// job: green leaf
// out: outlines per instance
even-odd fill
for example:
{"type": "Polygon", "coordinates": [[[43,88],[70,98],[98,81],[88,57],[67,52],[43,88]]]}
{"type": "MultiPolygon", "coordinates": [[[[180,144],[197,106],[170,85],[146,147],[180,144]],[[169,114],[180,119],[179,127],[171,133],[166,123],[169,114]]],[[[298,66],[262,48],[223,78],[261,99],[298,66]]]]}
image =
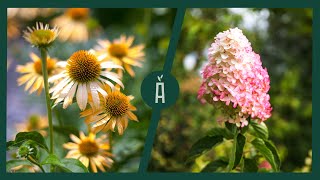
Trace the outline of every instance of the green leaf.
{"type": "Polygon", "coordinates": [[[233,144],[233,148],[230,156],[228,168],[229,168],[229,172],[230,171],[236,167],[240,162],[243,154],[243,150],[245,143],[246,139],[243,135],[239,133],[234,139],[233,144]]]}
{"type": "Polygon", "coordinates": [[[207,151],[211,149],[216,145],[222,142],[223,142],[223,136],[205,136],[196,142],[191,148],[190,153],[189,151],[189,156],[188,161],[194,160],[194,159],[202,154],[207,151]]]}
{"type": "Polygon", "coordinates": [[[235,160],[234,162],[233,169],[239,164],[243,155],[243,151],[246,140],[245,136],[241,135],[243,134],[238,134],[237,139],[236,149],[235,156],[235,160]]]}
{"type": "Polygon", "coordinates": [[[251,134],[259,138],[267,140],[269,136],[268,129],[264,122],[259,123],[255,121],[251,121],[250,124],[250,129],[252,133],[251,134]]]}
{"type": "Polygon", "coordinates": [[[228,162],[224,160],[220,159],[210,162],[208,165],[205,166],[207,167],[203,168],[201,172],[214,172],[219,168],[225,168],[228,164],[228,162]]]}
{"type": "Polygon", "coordinates": [[[19,132],[16,136],[14,141],[10,141],[6,143],[7,149],[8,149],[12,147],[20,147],[24,142],[28,141],[30,143],[34,143],[38,145],[40,147],[44,149],[48,152],[49,150],[45,142],[45,140],[42,135],[38,132],[34,131],[30,132],[19,132]]]}
{"type": "Polygon", "coordinates": [[[258,170],[258,165],[255,159],[244,158],[243,172],[257,172],[258,170]]]}
{"type": "Polygon", "coordinates": [[[87,173],[89,172],[87,168],[77,159],[73,159],[69,158],[71,159],[64,158],[66,159],[62,159],[61,161],[64,165],[65,167],[73,172],[78,173],[87,173]]]}
{"type": "MultiPolygon", "coordinates": [[[[58,157],[56,155],[52,154],[50,154],[42,163],[41,161],[41,165],[45,165],[49,164],[61,167],[64,169],[64,164],[62,164],[58,157]]],[[[70,170],[69,172],[71,172],[70,170]]]]}
{"type": "Polygon", "coordinates": [[[57,166],[60,168],[65,172],[83,173],[88,172],[88,170],[79,160],[75,159],[63,159],[60,161],[58,157],[56,155],[52,154],[51,154],[40,164],[45,165],[49,164],[57,166]]]}
{"type": "Polygon", "coordinates": [[[277,165],[277,171],[280,171],[281,162],[278,151],[277,150],[274,144],[269,140],[266,140],[264,141],[266,146],[270,149],[274,157],[275,162],[277,165]]]}
{"type": "Polygon", "coordinates": [[[11,172],[13,170],[11,169],[21,165],[33,166],[33,164],[27,160],[24,160],[17,159],[13,160],[10,160],[6,162],[6,170],[7,172],[11,172]]]}
{"type": "Polygon", "coordinates": [[[264,141],[265,140],[259,139],[261,138],[257,138],[251,142],[256,149],[262,154],[271,165],[274,171],[278,171],[278,167],[276,162],[275,159],[275,158],[272,152],[267,146],[264,141]]]}
{"type": "Polygon", "coordinates": [[[213,129],[209,131],[208,136],[222,136],[226,139],[233,139],[233,134],[225,128],[213,128],[213,129]]]}

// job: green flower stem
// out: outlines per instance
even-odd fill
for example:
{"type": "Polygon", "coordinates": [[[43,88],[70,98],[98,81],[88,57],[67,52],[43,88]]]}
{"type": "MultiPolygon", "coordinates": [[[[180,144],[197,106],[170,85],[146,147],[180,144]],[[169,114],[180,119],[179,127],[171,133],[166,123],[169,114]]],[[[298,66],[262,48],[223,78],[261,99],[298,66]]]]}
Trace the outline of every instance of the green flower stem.
{"type": "MultiPolygon", "coordinates": [[[[49,124],[49,129],[50,147],[50,154],[53,154],[54,152],[53,132],[52,115],[52,111],[50,103],[51,102],[49,92],[48,74],[47,67],[47,50],[44,48],[40,48],[42,63],[42,71],[44,82],[44,86],[46,99],[47,113],[49,124]]],[[[53,167],[51,165],[51,171],[53,167]]]]}
{"type": "Polygon", "coordinates": [[[26,158],[32,163],[36,165],[40,168],[43,173],[45,173],[45,171],[42,166],[41,164],[40,164],[31,157],[29,156],[26,158]]]}

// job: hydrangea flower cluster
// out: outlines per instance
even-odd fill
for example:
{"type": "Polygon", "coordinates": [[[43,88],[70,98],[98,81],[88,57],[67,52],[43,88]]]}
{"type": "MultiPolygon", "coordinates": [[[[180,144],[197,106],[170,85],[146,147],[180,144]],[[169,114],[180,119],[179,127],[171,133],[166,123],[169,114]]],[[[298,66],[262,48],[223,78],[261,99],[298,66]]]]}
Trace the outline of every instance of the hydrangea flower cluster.
{"type": "Polygon", "coordinates": [[[198,99],[203,103],[218,104],[223,103],[224,109],[228,109],[227,118],[223,120],[234,123],[239,127],[243,127],[248,125],[247,119],[250,115],[252,119],[256,119],[261,122],[267,120],[271,115],[272,108],[269,101],[270,97],[268,93],[270,86],[270,81],[267,69],[262,67],[262,63],[259,55],[252,50],[251,44],[239,28],[234,28],[220,33],[215,37],[215,41],[208,50],[208,62],[203,68],[201,73],[203,81],[198,93],[198,99]]]}

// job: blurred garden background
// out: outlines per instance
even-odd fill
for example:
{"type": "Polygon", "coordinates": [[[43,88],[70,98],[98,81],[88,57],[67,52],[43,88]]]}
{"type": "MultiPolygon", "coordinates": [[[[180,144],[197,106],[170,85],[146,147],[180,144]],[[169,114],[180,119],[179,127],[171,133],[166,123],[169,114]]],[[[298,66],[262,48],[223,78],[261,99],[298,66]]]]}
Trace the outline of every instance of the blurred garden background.
{"type": "Polygon", "coordinates": [[[190,148],[196,141],[206,135],[211,128],[219,126],[216,121],[220,114],[210,104],[202,105],[197,99],[197,92],[200,86],[200,70],[207,57],[207,49],[214,40],[215,35],[230,28],[239,27],[251,43],[254,51],[260,55],[264,67],[267,67],[271,82],[271,88],[269,92],[273,109],[271,118],[265,122],[269,129],[270,138],[278,148],[282,162],[281,172],[311,172],[312,156],[312,9],[262,9],[232,8],[230,9],[187,9],[174,62],[172,73],[178,80],[180,87],[179,99],[174,106],[162,112],[152,153],[152,159],[149,165],[149,171],[164,172],[199,172],[209,161],[222,154],[227,155],[224,147],[218,147],[197,158],[194,164],[186,164],[190,148]]]}
{"type": "MultiPolygon", "coordinates": [[[[171,30],[175,14],[175,9],[162,8],[154,9],[88,9],[77,14],[72,14],[68,13],[68,9],[62,9],[46,8],[42,9],[36,8],[8,8],[7,13],[7,71],[7,140],[13,140],[18,130],[17,123],[32,130],[34,124],[40,117],[46,117],[45,99],[44,92],[39,97],[36,93],[30,94],[24,90],[24,86],[18,87],[17,80],[21,75],[16,72],[17,65],[24,65],[31,60],[29,55],[32,51],[39,56],[38,48],[33,48],[22,38],[23,32],[28,26],[32,27],[37,22],[49,23],[53,27],[55,19],[64,16],[72,19],[77,23],[72,24],[75,28],[68,26],[70,35],[56,41],[54,45],[49,49],[49,55],[60,60],[67,60],[73,52],[83,49],[88,50],[97,45],[97,39],[106,39],[111,40],[119,38],[122,35],[135,37],[134,44],[144,44],[145,60],[142,68],[134,68],[136,75],[133,79],[127,74],[124,75],[123,84],[125,84],[124,93],[135,97],[132,103],[137,109],[136,114],[140,122],[130,122],[128,128],[122,137],[113,132],[113,145],[112,152],[114,156],[115,163],[110,171],[117,172],[136,172],[139,166],[140,158],[142,153],[151,115],[151,109],[143,103],[140,93],[140,86],[144,77],[150,72],[162,68],[171,34],[171,30]]],[[[80,130],[87,132],[85,124],[79,113],[80,111],[76,104],[74,104],[66,109],[62,109],[60,105],[55,108],[54,113],[55,138],[56,154],[61,158],[65,156],[67,151],[62,148],[62,144],[70,141],[69,136],[72,133],[78,135],[80,130]]],[[[14,156],[14,151],[7,154],[7,160],[14,156]]],[[[44,125],[42,130],[46,130],[47,125],[44,125]]],[[[28,171],[28,169],[20,169],[20,171],[28,171]]]]}

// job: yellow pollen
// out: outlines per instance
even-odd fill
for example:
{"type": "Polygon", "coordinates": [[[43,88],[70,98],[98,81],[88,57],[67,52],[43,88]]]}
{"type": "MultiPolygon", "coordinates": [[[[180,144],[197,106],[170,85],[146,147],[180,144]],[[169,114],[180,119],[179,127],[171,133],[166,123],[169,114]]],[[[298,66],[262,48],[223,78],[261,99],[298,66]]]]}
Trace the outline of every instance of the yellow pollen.
{"type": "Polygon", "coordinates": [[[89,15],[89,9],[87,8],[69,8],[68,10],[67,8],[66,14],[74,20],[79,21],[81,21],[87,19],[89,15]]]}
{"type": "Polygon", "coordinates": [[[128,47],[124,44],[116,43],[112,43],[114,44],[111,44],[108,50],[108,51],[111,55],[120,59],[121,59],[127,55],[128,51],[128,47]]]}
{"type": "Polygon", "coordinates": [[[55,35],[55,34],[52,30],[46,29],[40,29],[38,30],[34,30],[30,35],[30,40],[36,44],[43,45],[43,44],[47,44],[51,42],[55,35]]]}
{"type": "Polygon", "coordinates": [[[67,66],[66,68],[69,75],[71,79],[79,83],[84,83],[92,81],[98,78],[100,74],[101,71],[100,62],[98,61],[96,56],[89,52],[84,50],[81,50],[76,52],[71,56],[67,62],[67,66]]]}
{"type": "Polygon", "coordinates": [[[129,108],[129,100],[126,95],[125,95],[118,91],[115,91],[110,93],[106,96],[105,103],[105,109],[106,113],[113,117],[120,117],[124,115],[128,112],[129,108]]]}
{"type": "Polygon", "coordinates": [[[82,140],[82,141],[79,145],[79,150],[81,154],[86,156],[88,157],[96,155],[99,151],[99,147],[95,141],[91,141],[90,139],[84,139],[86,140],[82,140]]]}
{"type": "MultiPolygon", "coordinates": [[[[48,75],[51,75],[52,72],[55,68],[56,61],[52,59],[47,59],[47,67],[48,75]]],[[[42,64],[41,60],[36,60],[34,63],[34,68],[37,74],[38,73],[40,75],[42,75],[42,64]]]]}

